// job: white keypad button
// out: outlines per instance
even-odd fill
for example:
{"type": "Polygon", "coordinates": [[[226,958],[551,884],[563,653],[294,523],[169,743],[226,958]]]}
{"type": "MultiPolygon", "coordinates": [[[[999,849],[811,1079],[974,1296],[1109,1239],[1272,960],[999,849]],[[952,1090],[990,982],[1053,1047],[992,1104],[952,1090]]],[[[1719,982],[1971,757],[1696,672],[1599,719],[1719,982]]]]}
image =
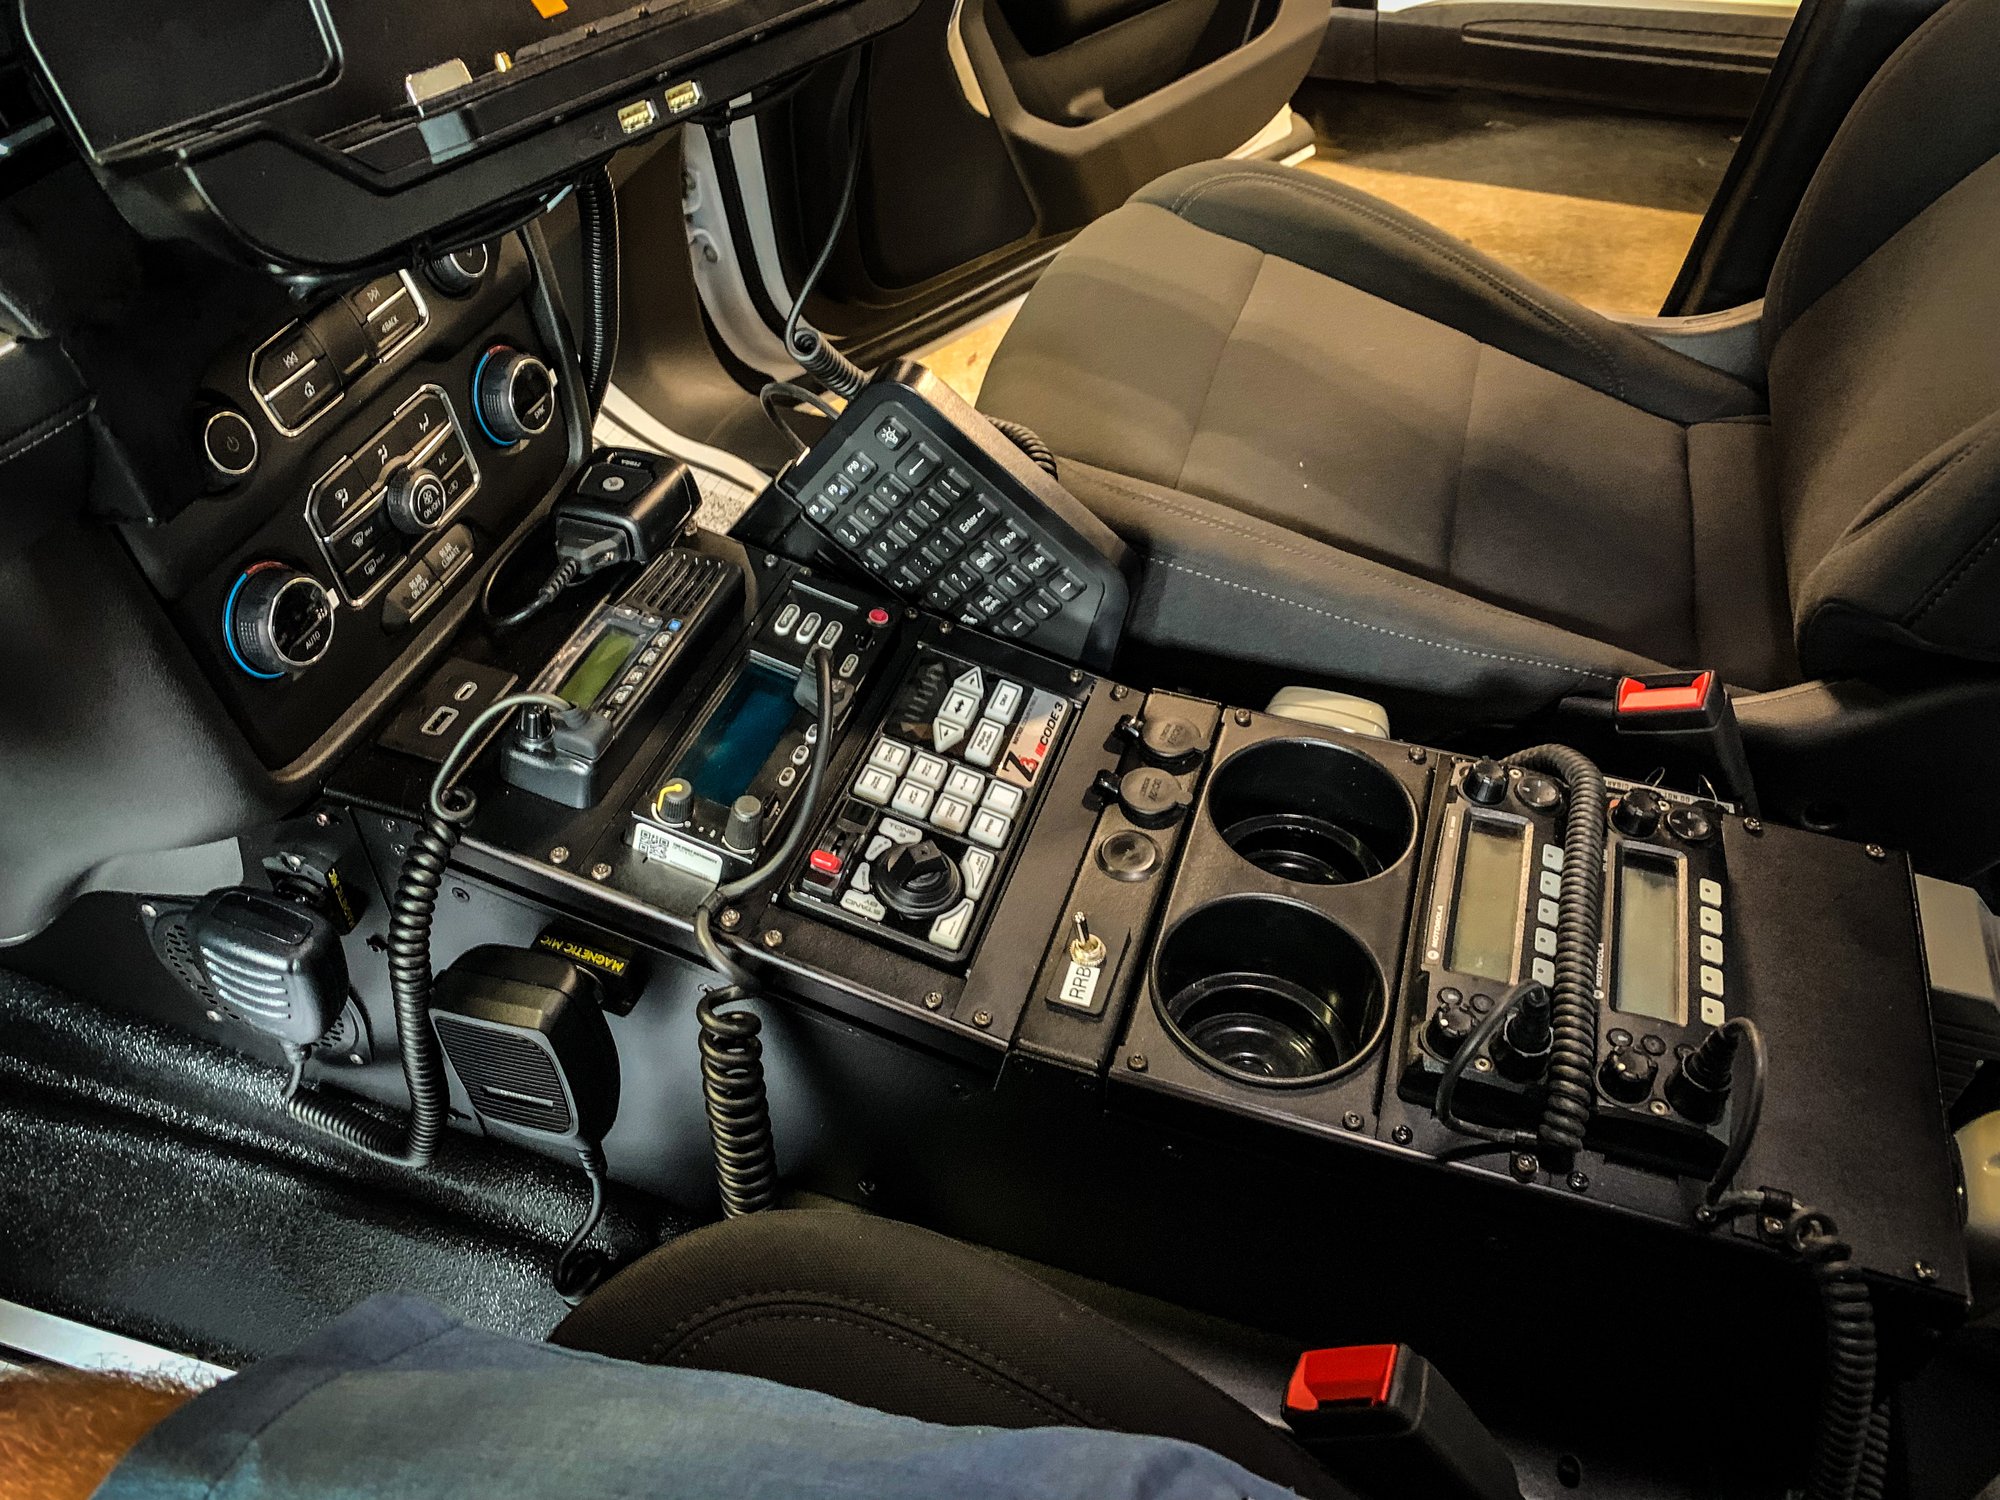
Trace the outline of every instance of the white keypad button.
{"type": "Polygon", "coordinates": [[[1557,943],[1556,934],[1551,928],[1537,927],[1533,940],[1535,951],[1540,954],[1552,957],[1556,951],[1557,943]]]}
{"type": "Polygon", "coordinates": [[[1564,862],[1563,849],[1558,845],[1543,845],[1541,857],[1544,868],[1550,871],[1559,872],[1564,862]]]}
{"type": "Polygon", "coordinates": [[[959,765],[951,770],[944,789],[949,794],[974,804],[979,802],[985,779],[980,773],[959,765]]]}
{"type": "Polygon", "coordinates": [[[921,830],[892,818],[884,817],[878,825],[878,832],[898,843],[917,843],[922,837],[921,830]]]}
{"type": "Polygon", "coordinates": [[[920,818],[928,816],[935,794],[934,790],[911,779],[905,779],[897,789],[890,803],[897,811],[920,818]]]}
{"type": "Polygon", "coordinates": [[[1544,897],[1539,900],[1537,906],[1537,922],[1553,927],[1559,920],[1559,907],[1555,900],[1544,897]]]}
{"type": "Polygon", "coordinates": [[[936,748],[941,751],[951,750],[965,738],[966,726],[960,723],[946,720],[940,717],[933,720],[933,742],[936,748]]]}
{"type": "Polygon", "coordinates": [[[1010,818],[1019,810],[1024,796],[1020,788],[996,779],[988,789],[983,802],[983,807],[1010,818]]]}
{"type": "Polygon", "coordinates": [[[1561,882],[1559,874],[1552,872],[1543,872],[1539,880],[1539,890],[1544,897],[1559,897],[1561,890],[1561,882]]]}
{"type": "Polygon", "coordinates": [[[1551,959],[1538,957],[1531,962],[1531,976],[1534,982],[1547,986],[1555,983],[1555,968],[1551,959]]]}
{"type": "Polygon", "coordinates": [[[931,814],[931,821],[938,829],[955,834],[964,832],[972,816],[973,808],[971,803],[947,793],[939,796],[931,814]]]}
{"type": "Polygon", "coordinates": [[[884,805],[888,802],[896,787],[896,777],[878,767],[871,766],[864,769],[855,784],[854,793],[857,797],[877,805],[884,805]]]}
{"type": "Polygon", "coordinates": [[[780,635],[788,634],[796,623],[800,614],[800,607],[795,603],[787,603],[774,623],[774,631],[780,635]]]}
{"type": "Polygon", "coordinates": [[[934,922],[929,930],[929,941],[935,946],[955,952],[961,948],[968,933],[975,907],[974,901],[968,899],[934,922]]]}
{"type": "Polygon", "coordinates": [[[843,626],[841,622],[836,620],[827,624],[817,642],[818,646],[830,652],[835,648],[839,641],[843,632],[843,626]]]}
{"type": "Polygon", "coordinates": [[[1005,844],[1011,825],[1010,819],[990,811],[980,811],[974,819],[968,834],[974,841],[997,849],[1005,844]]]}
{"type": "Polygon", "coordinates": [[[920,752],[908,770],[908,778],[919,785],[934,791],[942,786],[945,780],[948,768],[947,762],[935,755],[920,752]]]}
{"type": "Polygon", "coordinates": [[[900,776],[910,760],[912,751],[909,746],[893,740],[884,739],[877,742],[869,757],[869,765],[878,767],[894,776],[900,776]]]}
{"type": "Polygon", "coordinates": [[[1720,907],[1722,899],[1722,889],[1718,881],[1704,877],[1698,883],[1698,896],[1702,905],[1720,907]]]}
{"type": "Polygon", "coordinates": [[[1727,1018],[1726,1009],[1719,998],[1704,996],[1701,1000],[1700,1011],[1702,1021],[1706,1024],[1719,1027],[1724,1024],[1727,1018]]]}
{"type": "Polygon", "coordinates": [[[967,896],[976,900],[984,894],[996,862],[994,855],[984,849],[968,848],[962,857],[961,864],[967,896]]]}
{"type": "Polygon", "coordinates": [[[815,611],[807,613],[795,633],[795,639],[801,642],[811,642],[821,628],[822,618],[821,614],[815,611]]]}
{"type": "Polygon", "coordinates": [[[1724,993],[1724,977],[1721,969],[1711,965],[1705,965],[1700,968],[1699,977],[1700,987],[1703,993],[1720,998],[1724,993]]]}
{"type": "Polygon", "coordinates": [[[866,892],[872,891],[872,866],[864,861],[856,866],[851,877],[850,889],[866,892]]]}
{"type": "Polygon", "coordinates": [[[1011,721],[1019,709],[1023,694],[1021,685],[1009,681],[1002,681],[994,689],[991,702],[987,706],[987,715],[1000,721],[1011,721]]]}
{"type": "Polygon", "coordinates": [[[989,718],[981,721],[973,732],[965,753],[965,759],[978,767],[990,769],[997,759],[1005,741],[1006,726],[997,720],[989,718]]]}
{"type": "Polygon", "coordinates": [[[968,726],[977,715],[979,704],[978,695],[955,688],[947,697],[938,712],[937,719],[968,726]]]}
{"type": "Polygon", "coordinates": [[[1700,907],[1698,914],[1698,920],[1701,931],[1718,937],[1723,936],[1723,920],[1721,911],[1713,907],[1700,907]]]}
{"type": "Polygon", "coordinates": [[[970,668],[955,679],[952,685],[954,690],[962,691],[970,694],[976,701],[984,692],[984,682],[981,672],[976,668],[970,668]]]}
{"type": "Polygon", "coordinates": [[[1699,938],[1699,953],[1703,962],[1719,965],[1723,962],[1724,950],[1720,939],[1703,933],[1699,938]]]}
{"type": "Polygon", "coordinates": [[[880,900],[864,891],[851,888],[839,898],[841,907],[868,920],[880,922],[886,915],[886,908],[880,900]]]}

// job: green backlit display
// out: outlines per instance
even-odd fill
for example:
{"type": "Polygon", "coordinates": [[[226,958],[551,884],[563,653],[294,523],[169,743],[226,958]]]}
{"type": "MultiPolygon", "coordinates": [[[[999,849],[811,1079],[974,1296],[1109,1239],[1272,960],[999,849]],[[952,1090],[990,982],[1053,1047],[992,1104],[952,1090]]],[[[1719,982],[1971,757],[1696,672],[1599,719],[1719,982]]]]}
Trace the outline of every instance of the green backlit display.
{"type": "Polygon", "coordinates": [[[557,691],[558,695],[577,707],[590,707],[619,673],[638,646],[640,638],[620,631],[607,631],[591,647],[557,691]]]}
{"type": "Polygon", "coordinates": [[[1447,967],[1456,972],[1505,985],[1513,979],[1517,957],[1516,942],[1521,920],[1523,863],[1528,853],[1523,825],[1469,817],[1464,827],[1458,880],[1447,951],[1447,967]]]}

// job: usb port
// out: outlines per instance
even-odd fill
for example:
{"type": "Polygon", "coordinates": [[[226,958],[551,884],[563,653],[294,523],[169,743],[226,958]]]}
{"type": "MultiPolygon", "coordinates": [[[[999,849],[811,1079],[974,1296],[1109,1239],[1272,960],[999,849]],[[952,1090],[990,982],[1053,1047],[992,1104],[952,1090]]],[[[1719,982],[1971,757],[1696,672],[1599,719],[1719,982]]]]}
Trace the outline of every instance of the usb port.
{"type": "Polygon", "coordinates": [[[698,106],[704,97],[701,86],[696,80],[686,80],[669,86],[664,96],[670,114],[679,115],[698,106]]]}
{"type": "Polygon", "coordinates": [[[618,123],[625,134],[630,135],[647,128],[656,123],[659,117],[659,110],[651,99],[642,99],[622,107],[618,112],[618,123]]]}
{"type": "Polygon", "coordinates": [[[421,735],[434,737],[443,735],[459,716],[459,709],[447,704],[434,709],[421,726],[421,735]]]}

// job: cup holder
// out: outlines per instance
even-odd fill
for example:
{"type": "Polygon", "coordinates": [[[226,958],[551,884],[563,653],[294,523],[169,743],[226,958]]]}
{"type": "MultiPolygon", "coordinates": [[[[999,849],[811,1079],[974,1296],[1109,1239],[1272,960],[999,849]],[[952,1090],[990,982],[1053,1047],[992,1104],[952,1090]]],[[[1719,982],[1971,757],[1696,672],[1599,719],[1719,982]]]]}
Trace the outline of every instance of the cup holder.
{"type": "Polygon", "coordinates": [[[1209,801],[1210,816],[1221,836],[1241,857],[1272,876],[1297,884],[1349,885],[1380,874],[1403,858],[1415,838],[1415,815],[1409,796],[1391,773],[1369,757],[1323,740],[1276,740],[1255,745],[1230,758],[1215,774],[1209,801]]]}
{"type": "Polygon", "coordinates": [[[1164,1022],[1182,1047],[1206,1066],[1239,1081],[1261,1085],[1302,1085],[1329,1081],[1362,1060],[1378,1041],[1387,1018],[1383,980],[1370,954],[1339,925],[1311,908],[1274,896],[1241,896],[1222,899],[1190,913],[1172,928],[1158,950],[1154,966],[1155,999],[1164,1022]]]}

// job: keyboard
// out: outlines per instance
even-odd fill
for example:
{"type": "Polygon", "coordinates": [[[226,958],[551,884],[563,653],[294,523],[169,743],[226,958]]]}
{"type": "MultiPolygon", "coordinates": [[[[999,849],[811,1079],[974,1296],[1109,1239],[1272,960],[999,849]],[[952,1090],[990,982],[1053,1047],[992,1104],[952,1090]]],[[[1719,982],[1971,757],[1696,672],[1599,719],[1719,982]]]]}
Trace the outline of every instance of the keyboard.
{"type": "Polygon", "coordinates": [[[885,590],[964,626],[1028,646],[1057,659],[1101,670],[1110,666],[1128,607],[1128,551],[1116,535],[923,366],[902,362],[880,375],[851,402],[826,436],[777,480],[825,543],[885,590]]]}

